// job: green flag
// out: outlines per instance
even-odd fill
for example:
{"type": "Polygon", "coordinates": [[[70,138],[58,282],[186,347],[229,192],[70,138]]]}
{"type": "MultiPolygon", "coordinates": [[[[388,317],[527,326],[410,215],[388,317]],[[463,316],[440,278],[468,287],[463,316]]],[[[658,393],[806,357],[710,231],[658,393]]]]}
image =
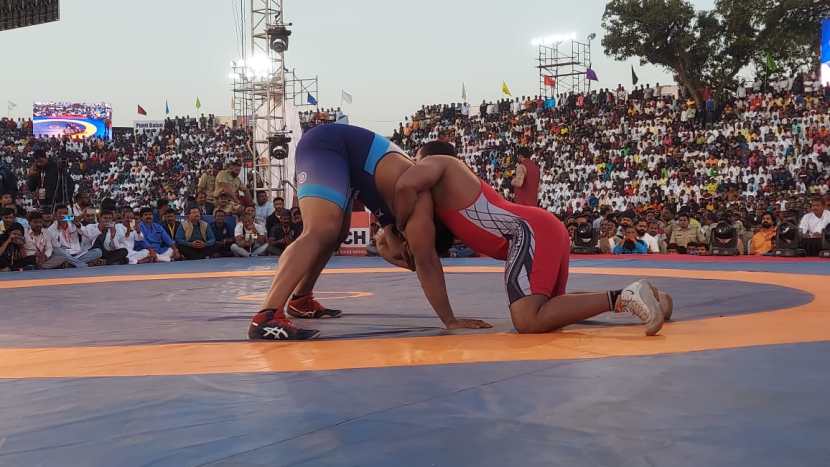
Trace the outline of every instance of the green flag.
{"type": "Polygon", "coordinates": [[[768,51],[766,54],[766,67],[768,72],[771,73],[778,71],[778,67],[777,64],[770,53],[768,51]]]}
{"type": "Polygon", "coordinates": [[[197,96],[195,105],[197,110],[201,108],[201,103],[199,97],[197,96]]]}

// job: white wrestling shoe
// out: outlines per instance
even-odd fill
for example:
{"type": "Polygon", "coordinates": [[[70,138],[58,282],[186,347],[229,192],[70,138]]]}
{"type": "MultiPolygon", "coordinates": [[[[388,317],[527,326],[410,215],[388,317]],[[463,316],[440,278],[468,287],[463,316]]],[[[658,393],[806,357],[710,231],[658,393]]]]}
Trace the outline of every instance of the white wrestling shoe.
{"type": "Polygon", "coordinates": [[[673,310],[673,299],[671,295],[665,292],[661,291],[655,286],[649,282],[649,286],[650,285],[655,296],[660,304],[664,318],[664,321],[670,321],[672,316],[673,310]]]}
{"type": "Polygon", "coordinates": [[[616,301],[614,309],[615,312],[628,312],[638,317],[646,326],[646,335],[651,336],[656,335],[662,327],[664,320],[664,312],[658,299],[654,292],[655,288],[647,281],[641,280],[631,284],[624,289],[616,301]]]}

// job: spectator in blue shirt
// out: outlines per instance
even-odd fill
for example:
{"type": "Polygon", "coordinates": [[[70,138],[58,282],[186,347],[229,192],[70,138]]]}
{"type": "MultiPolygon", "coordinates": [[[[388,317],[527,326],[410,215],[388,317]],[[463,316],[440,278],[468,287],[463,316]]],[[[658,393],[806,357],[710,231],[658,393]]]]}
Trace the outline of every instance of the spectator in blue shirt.
{"type": "MultiPolygon", "coordinates": [[[[141,235],[141,239],[146,249],[148,261],[142,262],[168,262],[172,261],[174,255],[178,257],[178,251],[174,242],[162,226],[157,223],[153,222],[153,209],[146,207],[140,210],[141,223],[138,229],[141,235]]],[[[146,259],[144,258],[137,258],[140,260],[146,259]]]]}
{"type": "Polygon", "coordinates": [[[613,254],[617,255],[622,254],[647,254],[648,250],[647,244],[638,238],[637,232],[634,226],[629,225],[625,228],[623,241],[613,248],[613,254]]]}

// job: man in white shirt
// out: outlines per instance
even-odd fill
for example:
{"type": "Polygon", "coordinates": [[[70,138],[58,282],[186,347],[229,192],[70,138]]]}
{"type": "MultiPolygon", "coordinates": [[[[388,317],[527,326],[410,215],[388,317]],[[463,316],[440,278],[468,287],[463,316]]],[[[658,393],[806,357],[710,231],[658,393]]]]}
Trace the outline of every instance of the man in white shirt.
{"type": "Polygon", "coordinates": [[[270,202],[268,198],[268,193],[265,191],[257,191],[256,194],[255,219],[257,223],[265,225],[268,218],[272,213],[273,215],[275,209],[273,203],[270,202]]]}
{"type": "Polygon", "coordinates": [[[821,249],[823,233],[825,229],[830,223],[830,212],[825,209],[825,203],[823,198],[815,198],[811,203],[811,211],[804,215],[800,223],[799,228],[803,238],[802,242],[808,256],[817,256],[821,249]]]}
{"type": "Polygon", "coordinates": [[[639,240],[643,241],[647,245],[648,249],[648,253],[653,254],[660,253],[660,248],[658,240],[654,237],[648,233],[648,222],[644,219],[639,219],[636,225],[636,229],[639,240]]]}
{"type": "Polygon", "coordinates": [[[33,212],[30,216],[30,228],[25,230],[24,237],[24,255],[27,257],[34,257],[34,263],[38,269],[51,269],[56,268],[64,264],[66,260],[63,256],[54,254],[53,248],[52,239],[48,232],[43,227],[43,216],[38,212],[33,212]]]}
{"type": "Polygon", "coordinates": [[[55,210],[56,221],[48,230],[53,242],[53,252],[64,257],[71,264],[77,268],[87,267],[89,263],[101,258],[103,252],[97,248],[89,249],[99,234],[97,225],[82,226],[78,218],[73,218],[71,222],[64,220],[68,213],[68,208],[64,205],[60,205],[55,210]]]}

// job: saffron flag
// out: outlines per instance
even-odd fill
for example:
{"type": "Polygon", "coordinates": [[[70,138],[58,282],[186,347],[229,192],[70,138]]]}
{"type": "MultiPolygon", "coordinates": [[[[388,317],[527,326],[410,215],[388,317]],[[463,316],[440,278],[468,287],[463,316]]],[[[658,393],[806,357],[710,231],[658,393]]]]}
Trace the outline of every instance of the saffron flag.
{"type": "Polygon", "coordinates": [[[197,110],[201,108],[201,103],[199,98],[197,95],[195,106],[197,110]]]}
{"type": "Polygon", "coordinates": [[[137,113],[140,115],[142,115],[146,116],[147,114],[147,113],[143,107],[139,105],[137,107],[137,113]]]}
{"type": "Polygon", "coordinates": [[[598,79],[597,75],[593,69],[589,67],[586,72],[586,79],[590,81],[598,81],[598,79]]]}
{"type": "Polygon", "coordinates": [[[638,76],[637,76],[633,67],[633,64],[631,67],[631,70],[632,84],[636,86],[638,84],[639,80],[638,76]]]}
{"type": "Polygon", "coordinates": [[[548,87],[555,87],[556,85],[556,79],[552,76],[548,75],[544,75],[544,85],[548,87]]]}
{"type": "Polygon", "coordinates": [[[317,105],[318,103],[318,101],[309,93],[307,93],[307,103],[311,105],[317,105]]]}
{"type": "Polygon", "coordinates": [[[502,91],[505,95],[513,97],[508,86],[504,80],[502,86],[502,91]]]}

